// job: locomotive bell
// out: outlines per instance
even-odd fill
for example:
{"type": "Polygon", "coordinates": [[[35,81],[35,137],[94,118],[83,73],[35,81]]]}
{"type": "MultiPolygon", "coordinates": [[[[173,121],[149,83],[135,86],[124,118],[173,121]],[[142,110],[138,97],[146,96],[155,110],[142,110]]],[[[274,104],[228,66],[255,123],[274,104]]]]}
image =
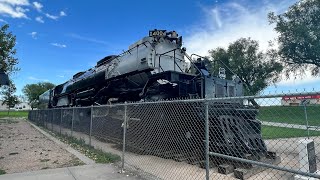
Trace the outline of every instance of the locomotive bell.
{"type": "Polygon", "coordinates": [[[171,36],[171,38],[177,38],[178,36],[179,35],[175,32],[177,31],[172,31],[171,36]]]}

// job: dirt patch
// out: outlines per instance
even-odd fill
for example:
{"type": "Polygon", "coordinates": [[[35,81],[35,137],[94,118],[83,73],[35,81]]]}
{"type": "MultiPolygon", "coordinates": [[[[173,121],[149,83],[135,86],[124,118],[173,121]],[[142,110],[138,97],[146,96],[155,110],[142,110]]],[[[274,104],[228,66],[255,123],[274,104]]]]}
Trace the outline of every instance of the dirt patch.
{"type": "Polygon", "coordinates": [[[66,167],[85,164],[72,154],[68,152],[64,149],[60,147],[37,130],[24,120],[20,119],[12,119],[8,120],[4,119],[0,119],[0,169],[4,170],[8,173],[13,173],[31,171],[43,169],[66,167]]]}

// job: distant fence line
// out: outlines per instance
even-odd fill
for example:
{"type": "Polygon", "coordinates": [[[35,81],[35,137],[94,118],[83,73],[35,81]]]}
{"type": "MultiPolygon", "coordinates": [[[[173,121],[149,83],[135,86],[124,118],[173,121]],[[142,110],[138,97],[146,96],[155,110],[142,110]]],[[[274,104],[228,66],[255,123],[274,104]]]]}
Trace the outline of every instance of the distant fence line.
{"type": "Polygon", "coordinates": [[[234,178],[243,179],[288,179],[301,176],[320,178],[315,172],[316,165],[318,165],[320,134],[320,106],[311,104],[304,100],[297,106],[281,106],[282,96],[299,97],[305,97],[320,94],[320,92],[303,92],[301,93],[234,97],[207,99],[190,99],[150,102],[124,103],[99,106],[38,110],[29,111],[29,120],[54,132],[80,138],[84,138],[88,144],[98,147],[106,151],[112,152],[122,156],[121,168],[139,172],[149,179],[230,179],[234,178]],[[259,106],[250,105],[253,99],[259,106]],[[305,153],[304,147],[308,148],[309,153],[305,153]]]}

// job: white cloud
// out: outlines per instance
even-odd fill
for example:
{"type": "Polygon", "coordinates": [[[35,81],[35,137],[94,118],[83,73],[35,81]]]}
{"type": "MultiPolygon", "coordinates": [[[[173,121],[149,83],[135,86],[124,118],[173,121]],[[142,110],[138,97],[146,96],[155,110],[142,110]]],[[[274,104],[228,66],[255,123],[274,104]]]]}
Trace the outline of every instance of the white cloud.
{"type": "Polygon", "coordinates": [[[28,34],[34,39],[37,39],[37,32],[32,32],[28,34]]]}
{"type": "Polygon", "coordinates": [[[61,12],[57,15],[53,15],[48,13],[45,13],[45,16],[50,19],[57,20],[61,17],[67,16],[67,14],[63,11],[59,11],[61,12]]]}
{"type": "Polygon", "coordinates": [[[60,11],[60,15],[61,17],[66,16],[68,15],[63,11],[60,11]]]}
{"type": "Polygon", "coordinates": [[[43,5],[41,3],[37,2],[33,2],[33,5],[35,9],[39,12],[43,11],[41,10],[43,7],[43,5]]]}
{"type": "Polygon", "coordinates": [[[35,18],[36,21],[40,23],[44,23],[43,17],[39,16],[35,18]]]}
{"type": "Polygon", "coordinates": [[[4,3],[12,5],[25,5],[25,6],[30,4],[28,0],[0,0],[0,3],[4,3]]]}
{"type": "Polygon", "coordinates": [[[29,76],[28,79],[30,80],[39,81],[43,81],[48,82],[49,80],[48,79],[44,79],[33,77],[34,76],[29,76]]]}
{"type": "Polygon", "coordinates": [[[8,16],[14,18],[28,18],[26,14],[26,13],[30,10],[23,7],[28,6],[30,5],[28,1],[29,0],[0,0],[0,15],[8,16]]]}
{"type": "MultiPolygon", "coordinates": [[[[42,14],[46,17],[50,19],[57,20],[61,17],[66,16],[68,15],[63,11],[60,11],[59,14],[55,15],[50,14],[48,13],[44,13],[42,10],[44,6],[39,2],[35,1],[31,3],[29,3],[29,0],[0,0],[0,16],[7,16],[13,18],[24,18],[29,19],[28,15],[27,17],[27,12],[30,11],[28,8],[29,7],[36,10],[37,11],[42,14]]],[[[44,23],[44,21],[42,16],[37,16],[35,19],[37,22],[44,23]]]]}
{"type": "Polygon", "coordinates": [[[276,12],[280,12],[289,7],[296,0],[287,0],[279,2],[276,0],[274,4],[268,3],[262,3],[267,1],[261,1],[261,6],[253,8],[251,7],[246,7],[237,3],[227,3],[213,7],[203,7],[203,12],[205,13],[206,21],[196,25],[187,31],[189,35],[185,36],[185,45],[190,53],[198,53],[201,55],[208,55],[208,51],[217,47],[227,47],[232,42],[242,37],[250,37],[255,40],[258,40],[260,45],[260,49],[263,50],[267,49],[269,44],[268,41],[273,40],[277,35],[273,28],[269,23],[267,18],[267,14],[272,11],[276,12]]]}
{"type": "Polygon", "coordinates": [[[2,19],[0,19],[0,22],[7,23],[8,23],[8,22],[2,19]]]}
{"type": "Polygon", "coordinates": [[[60,17],[58,16],[51,15],[47,13],[45,15],[46,17],[51,19],[56,20],[60,17]]]}
{"type": "Polygon", "coordinates": [[[215,9],[212,9],[212,15],[214,19],[216,24],[218,27],[219,28],[223,27],[222,26],[222,23],[219,11],[217,8],[213,8],[215,9]]]}
{"type": "Polygon", "coordinates": [[[51,45],[61,48],[65,48],[68,47],[64,44],[55,43],[51,43],[51,45]]]}
{"type": "Polygon", "coordinates": [[[72,38],[85,41],[94,43],[106,45],[110,45],[111,44],[105,41],[101,40],[100,40],[93,38],[89,37],[85,37],[77,34],[72,33],[72,34],[67,35],[71,37],[72,37],[72,38]]]}

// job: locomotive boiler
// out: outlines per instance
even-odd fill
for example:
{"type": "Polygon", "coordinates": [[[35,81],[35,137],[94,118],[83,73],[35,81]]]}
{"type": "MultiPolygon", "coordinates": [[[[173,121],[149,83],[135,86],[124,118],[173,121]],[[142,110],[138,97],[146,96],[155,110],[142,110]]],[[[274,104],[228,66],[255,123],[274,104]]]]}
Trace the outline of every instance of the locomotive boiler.
{"type": "MultiPolygon", "coordinates": [[[[222,68],[218,76],[211,75],[208,71],[205,64],[206,58],[195,54],[189,55],[186,52],[186,48],[182,48],[182,38],[175,31],[155,30],[151,30],[148,35],[130,46],[124,53],[117,55],[110,55],[97,62],[96,66],[86,71],[76,73],[70,80],[53,88],[42,94],[39,98],[42,103],[46,104],[48,108],[54,108],[80,106],[97,106],[112,103],[119,103],[129,101],[156,101],[164,99],[177,98],[211,98],[243,96],[243,85],[239,78],[234,78],[231,80],[226,79],[222,68]]],[[[255,119],[258,112],[254,107],[245,106],[241,100],[235,100],[228,102],[220,100],[215,103],[210,104],[210,111],[215,115],[210,116],[210,148],[212,151],[244,157],[251,153],[254,156],[262,156],[267,153],[267,149],[261,136],[261,123],[255,119]]],[[[201,142],[204,138],[204,122],[200,121],[202,118],[198,111],[199,107],[195,107],[187,114],[178,114],[174,111],[165,112],[163,117],[168,117],[161,124],[164,126],[170,126],[170,123],[180,124],[187,123],[188,125],[184,127],[186,132],[181,131],[183,128],[172,130],[176,137],[189,137],[196,138],[191,142],[201,142]],[[186,130],[198,127],[200,128],[192,131],[186,130]]],[[[139,144],[141,136],[137,136],[131,135],[136,138],[132,140],[131,145],[139,149],[148,149],[153,153],[156,149],[152,150],[144,143],[139,144]]],[[[121,139],[121,132],[116,135],[110,132],[113,139],[121,139]]],[[[141,128],[141,132],[145,132],[143,123],[135,125],[141,128]]],[[[116,119],[114,122],[118,122],[119,133],[121,131],[121,122],[116,119]]],[[[183,108],[181,104],[177,104],[176,107],[183,108]]],[[[145,117],[133,117],[137,119],[145,117]]],[[[149,105],[145,105],[147,110],[149,105]]],[[[153,118],[152,114],[148,118],[153,118]]],[[[168,135],[168,137],[173,137],[173,135],[168,135]]],[[[105,127],[111,127],[109,124],[105,127]]],[[[155,132],[151,132],[150,136],[155,132]]]]}

